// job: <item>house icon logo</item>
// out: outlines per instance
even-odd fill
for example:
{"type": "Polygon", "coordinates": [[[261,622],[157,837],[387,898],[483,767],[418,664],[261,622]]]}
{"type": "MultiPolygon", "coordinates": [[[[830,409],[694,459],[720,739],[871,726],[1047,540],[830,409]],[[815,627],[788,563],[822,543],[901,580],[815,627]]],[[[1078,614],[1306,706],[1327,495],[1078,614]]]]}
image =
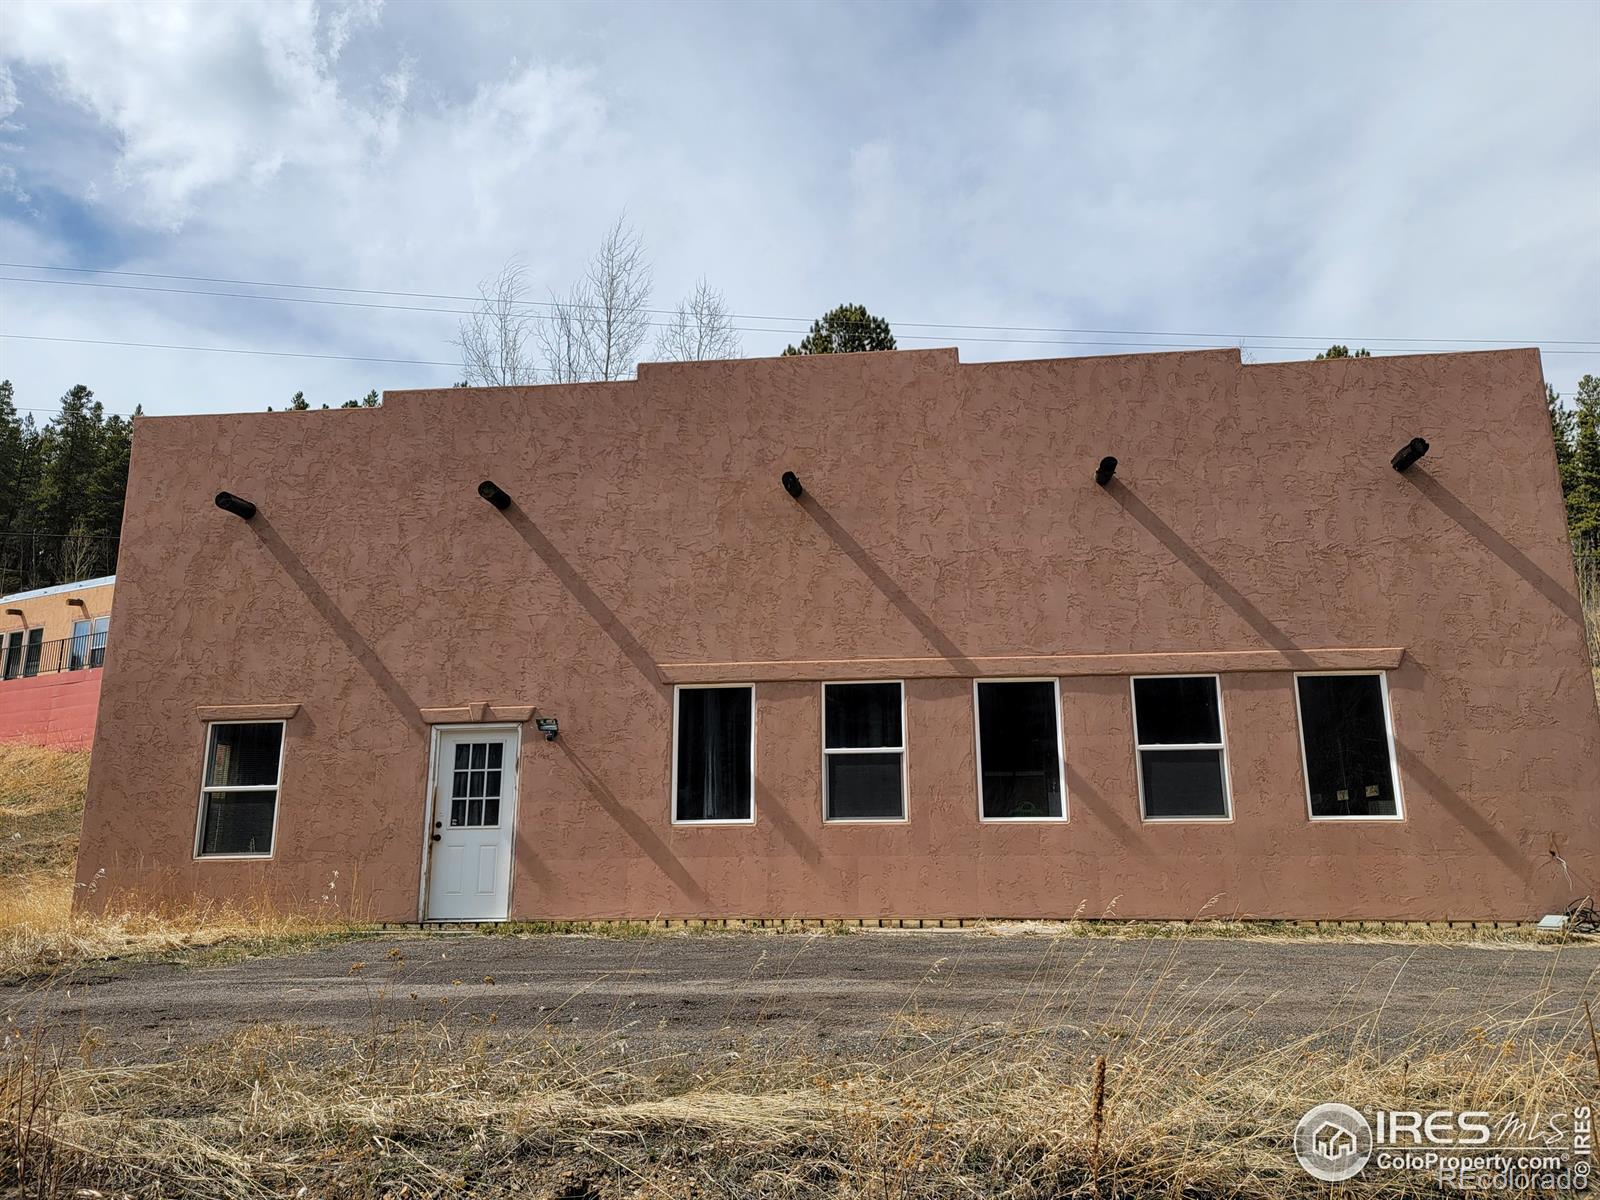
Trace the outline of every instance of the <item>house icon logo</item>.
{"type": "Polygon", "coordinates": [[[1371,1127],[1365,1117],[1353,1107],[1339,1103],[1324,1103],[1310,1109],[1297,1125],[1293,1140],[1296,1157],[1304,1169],[1316,1179],[1327,1182],[1337,1182],[1350,1179],[1360,1172],[1371,1157],[1373,1146],[1371,1127]]]}

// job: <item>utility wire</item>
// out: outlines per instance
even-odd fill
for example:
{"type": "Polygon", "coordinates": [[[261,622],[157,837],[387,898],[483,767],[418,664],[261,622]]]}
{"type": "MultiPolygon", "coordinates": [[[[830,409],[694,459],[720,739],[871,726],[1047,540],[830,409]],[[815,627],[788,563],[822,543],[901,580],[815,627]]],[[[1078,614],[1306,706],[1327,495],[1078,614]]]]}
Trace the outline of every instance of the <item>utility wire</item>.
{"type": "MultiPolygon", "coordinates": [[[[1221,340],[1232,346],[1242,340],[1307,342],[1325,345],[1337,342],[1385,342],[1411,344],[1498,345],[1553,345],[1600,346],[1600,340],[1570,339],[1492,339],[1326,336],[1180,331],[1168,331],[920,322],[889,319],[891,327],[951,330],[972,329],[984,332],[1061,333],[1107,336],[1176,337],[1221,340]]],[[[46,271],[219,284],[398,298],[463,301],[477,305],[488,301],[484,296],[300,284],[187,275],[22,263],[0,263],[0,269],[46,271]]],[[[809,328],[812,318],[732,313],[728,314],[734,320],[790,322],[809,328]]],[[[420,306],[345,303],[355,306],[470,315],[479,310],[444,309],[420,306]]],[[[247,296],[242,294],[196,291],[192,294],[234,298],[318,302],[298,297],[247,296]]],[[[557,301],[511,301],[513,308],[583,307],[557,301]]],[[[66,284],[80,281],[46,280],[0,277],[5,281],[66,284]]],[[[744,328],[745,332],[797,333],[801,330],[744,328]]],[[[986,339],[961,336],[962,341],[1019,341],[1029,345],[1029,339],[986,339]]],[[[648,308],[641,310],[654,315],[675,316],[674,310],[648,308]]],[[[191,289],[146,288],[137,290],[184,292],[191,289]]],[[[916,340],[938,340],[931,337],[905,334],[916,340]]],[[[1136,345],[1148,343],[1106,343],[1114,345],[1136,345]]],[[[120,285],[89,284],[106,288],[120,285]]],[[[1100,344],[1065,342],[1060,344],[1100,344]]]]}

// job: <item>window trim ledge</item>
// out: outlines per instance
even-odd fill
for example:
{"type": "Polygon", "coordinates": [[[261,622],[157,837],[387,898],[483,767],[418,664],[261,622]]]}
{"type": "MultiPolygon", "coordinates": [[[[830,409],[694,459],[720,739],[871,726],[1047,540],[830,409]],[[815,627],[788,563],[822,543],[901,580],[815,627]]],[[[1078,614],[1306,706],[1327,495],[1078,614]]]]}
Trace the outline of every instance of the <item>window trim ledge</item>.
{"type": "Polygon", "coordinates": [[[198,720],[205,724],[226,723],[286,721],[292,719],[299,714],[302,705],[296,701],[291,703],[242,705],[199,705],[195,710],[198,720]]]}

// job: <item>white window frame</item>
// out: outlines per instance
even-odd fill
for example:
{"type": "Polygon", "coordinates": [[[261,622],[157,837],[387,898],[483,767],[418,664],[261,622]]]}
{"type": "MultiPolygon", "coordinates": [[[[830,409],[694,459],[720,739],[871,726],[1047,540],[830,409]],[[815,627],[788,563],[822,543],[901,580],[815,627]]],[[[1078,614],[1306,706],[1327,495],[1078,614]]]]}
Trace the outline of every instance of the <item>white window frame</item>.
{"type": "Polygon", "coordinates": [[[669,816],[671,825],[688,827],[751,826],[756,823],[756,781],[757,703],[756,688],[753,683],[703,683],[699,684],[679,684],[674,687],[671,756],[671,774],[669,780],[669,816]],[[750,785],[748,818],[680,819],[677,815],[678,766],[680,715],[680,694],[686,690],[732,690],[747,689],[750,693],[750,785]]]}
{"type": "Polygon", "coordinates": [[[1212,824],[1227,823],[1233,820],[1230,764],[1227,743],[1225,705],[1220,673],[1177,673],[1130,676],[1130,694],[1135,763],[1142,822],[1153,824],[1198,823],[1212,824]],[[1219,750],[1224,795],[1225,813],[1217,816],[1149,816],[1147,809],[1142,764],[1142,753],[1147,750],[1219,750]],[[1137,681],[1145,680],[1200,679],[1210,679],[1216,691],[1218,709],[1219,741],[1214,743],[1145,744],[1139,741],[1137,714],[1137,681]]]}
{"type": "Polygon", "coordinates": [[[273,858],[277,848],[277,831],[281,809],[282,773],[287,744],[287,721],[280,720],[223,720],[206,722],[200,776],[200,789],[192,856],[195,861],[264,860],[273,858]],[[271,836],[271,849],[266,853],[203,854],[201,848],[209,795],[215,792],[275,792],[271,836]],[[214,729],[228,725],[276,725],[280,727],[280,750],[276,774],[276,782],[272,785],[223,786],[206,784],[206,774],[214,748],[214,729]]]}
{"type": "Polygon", "coordinates": [[[979,823],[1010,824],[1039,823],[1066,823],[1071,815],[1065,773],[1064,738],[1060,678],[1051,677],[975,677],[973,681],[973,707],[978,813],[979,823]],[[984,814],[983,775],[981,738],[981,721],[980,684],[1049,683],[1053,685],[1055,727],[1059,780],[1063,811],[1060,816],[1024,817],[989,817],[984,814]]]}
{"type": "Polygon", "coordinates": [[[1405,820],[1405,807],[1397,758],[1393,718],[1386,670],[1330,670],[1294,672],[1294,694],[1302,775],[1309,820],[1319,822],[1401,822],[1405,820]],[[1392,786],[1394,790],[1396,812],[1391,815],[1316,815],[1312,809],[1308,764],[1306,756],[1304,720],[1300,702],[1299,681],[1302,677],[1324,677],[1328,676],[1377,676],[1380,682],[1380,692],[1388,747],[1392,786]]]}
{"type": "Polygon", "coordinates": [[[822,820],[826,825],[909,825],[910,794],[909,790],[908,753],[909,733],[907,716],[905,683],[903,679],[826,680],[820,684],[819,735],[822,751],[821,775],[822,820]],[[829,749],[826,738],[826,713],[827,689],[832,686],[851,686],[864,684],[895,684],[900,688],[901,743],[897,748],[892,746],[829,749]],[[834,818],[829,816],[828,759],[830,755],[880,754],[897,753],[901,756],[902,812],[899,817],[852,817],[834,818]]]}

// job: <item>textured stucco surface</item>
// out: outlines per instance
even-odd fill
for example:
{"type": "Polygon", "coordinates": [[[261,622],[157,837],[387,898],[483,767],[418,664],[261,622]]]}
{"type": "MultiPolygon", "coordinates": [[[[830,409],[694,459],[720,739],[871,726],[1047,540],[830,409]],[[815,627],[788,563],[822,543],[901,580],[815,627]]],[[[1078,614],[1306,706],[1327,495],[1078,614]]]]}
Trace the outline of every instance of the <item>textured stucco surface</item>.
{"type": "Polygon", "coordinates": [[[511,915],[1196,916],[1527,918],[1560,905],[1600,874],[1600,740],[1535,351],[1242,366],[1232,351],[963,365],[952,350],[643,367],[637,383],[393,393],[375,410],[141,419],[137,424],[114,617],[78,874],[108,873],[97,895],[269,896],[278,903],[355,905],[376,918],[417,917],[432,711],[534,706],[561,719],[559,741],[523,736],[511,915]],[[992,660],[1150,655],[1181,663],[1249,651],[1221,676],[1235,817],[1225,824],[1146,824],[1139,819],[1127,677],[1068,665],[1061,680],[1070,820],[1011,826],[977,821],[971,677],[992,660]],[[820,688],[814,673],[758,668],[756,824],[690,828],[669,823],[671,683],[716,665],[942,659],[941,674],[907,670],[908,823],[824,826],[820,798],[820,688]],[[1399,822],[1309,822],[1296,733],[1292,667],[1322,651],[1404,652],[1389,676],[1406,819],[1399,822]],[[289,724],[276,853],[268,862],[192,861],[203,732],[199,706],[300,704],[289,724]],[[1399,444],[1420,433],[1434,449],[1405,476],[1387,463],[1399,444]],[[219,488],[251,498],[261,513],[247,524],[212,507],[219,488]],[[476,497],[478,480],[492,477],[517,500],[504,514],[476,497]],[[1122,459],[1112,488],[1090,478],[1102,454],[1122,459]],[[808,490],[797,504],[777,484],[792,468],[808,490]]]}

